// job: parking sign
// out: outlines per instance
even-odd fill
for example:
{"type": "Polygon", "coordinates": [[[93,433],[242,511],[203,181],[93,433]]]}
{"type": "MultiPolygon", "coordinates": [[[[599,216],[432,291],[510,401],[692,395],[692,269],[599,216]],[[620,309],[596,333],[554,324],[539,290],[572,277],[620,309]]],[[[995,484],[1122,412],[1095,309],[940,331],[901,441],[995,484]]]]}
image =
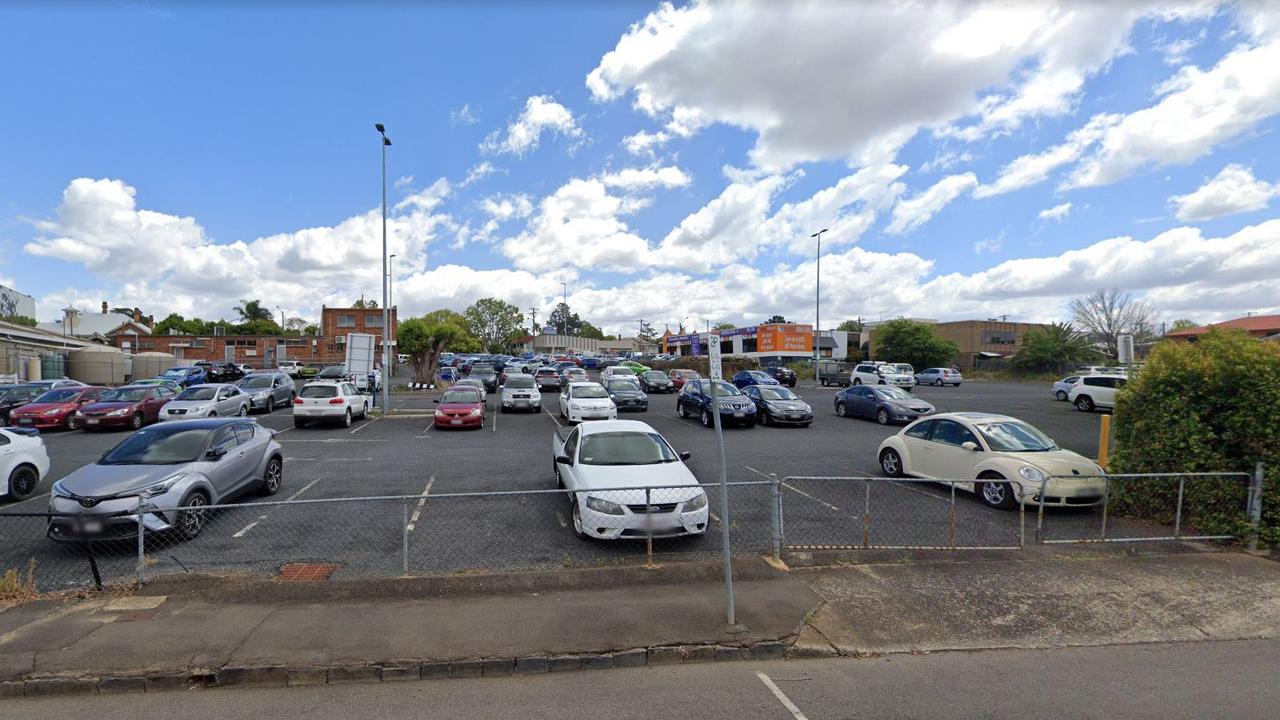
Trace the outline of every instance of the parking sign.
{"type": "Polygon", "coordinates": [[[709,365],[709,375],[712,380],[722,380],[721,355],[721,348],[719,334],[708,334],[708,341],[709,365]]]}

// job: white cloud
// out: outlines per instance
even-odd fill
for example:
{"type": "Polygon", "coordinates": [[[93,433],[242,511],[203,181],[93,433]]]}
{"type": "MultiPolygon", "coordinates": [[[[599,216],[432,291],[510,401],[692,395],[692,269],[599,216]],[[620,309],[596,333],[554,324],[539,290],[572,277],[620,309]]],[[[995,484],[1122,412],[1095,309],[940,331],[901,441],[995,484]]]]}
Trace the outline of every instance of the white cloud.
{"type": "Polygon", "coordinates": [[[1054,171],[1079,159],[1088,147],[1101,138],[1106,129],[1119,121],[1120,117],[1114,114],[1097,114],[1086,125],[1070,133],[1064,142],[1040,152],[1020,156],[1004,166],[994,182],[982,185],[975,189],[974,197],[983,198],[1005,193],[1042,182],[1054,171]]]}
{"type": "Polygon", "coordinates": [[[588,75],[585,83],[595,98],[606,102],[632,93],[635,107],[649,116],[668,120],[668,132],[685,136],[714,121],[758,132],[752,161],[775,172],[813,159],[860,158],[872,147],[883,163],[921,127],[941,127],[974,116],[980,129],[957,129],[973,139],[994,130],[1008,130],[1031,118],[1069,112],[1085,80],[1126,48],[1127,36],[1135,21],[1159,3],[1072,3],[1038,2],[1000,3],[738,2],[706,0],[678,7],[666,2],[631,28],[588,75]]]}
{"type": "Polygon", "coordinates": [[[657,187],[671,188],[688,186],[691,182],[691,177],[678,167],[674,166],[659,167],[655,166],[646,168],[628,168],[615,172],[603,174],[600,179],[606,186],[619,188],[625,191],[645,190],[657,187]]]}
{"type": "Polygon", "coordinates": [[[477,112],[468,104],[465,104],[460,108],[450,111],[449,117],[451,125],[471,125],[477,123],[479,120],[477,112]]]}
{"type": "Polygon", "coordinates": [[[502,242],[502,251],[519,269],[535,272],[545,272],[567,266],[588,267],[594,270],[633,271],[651,264],[648,242],[633,233],[619,217],[623,212],[623,199],[608,193],[605,183],[598,179],[573,179],[539,202],[538,211],[523,233],[502,242]]]}
{"type": "Polygon", "coordinates": [[[658,149],[671,139],[671,135],[662,131],[651,133],[643,130],[622,139],[621,143],[628,152],[633,155],[646,155],[652,158],[658,149]]]}
{"type": "Polygon", "coordinates": [[[460,184],[461,187],[466,187],[498,171],[490,162],[484,161],[472,167],[465,178],[460,184]]]}
{"type": "Polygon", "coordinates": [[[544,131],[570,138],[580,138],[583,134],[571,112],[548,95],[529,97],[521,114],[504,131],[496,130],[487,137],[481,145],[481,150],[493,153],[507,153],[521,156],[538,147],[544,131]]]}
{"type": "Polygon", "coordinates": [[[414,180],[414,175],[406,175],[398,178],[394,183],[394,188],[401,189],[411,186],[414,180]]]}
{"type": "Polygon", "coordinates": [[[892,220],[886,229],[887,233],[896,234],[913,231],[929,221],[938,212],[948,204],[965,192],[977,186],[978,182],[975,175],[970,172],[946,177],[912,198],[901,199],[893,209],[892,220]]]}
{"type": "Polygon", "coordinates": [[[1170,202],[1176,209],[1176,217],[1183,222],[1197,222],[1238,213],[1264,209],[1273,197],[1280,196],[1280,183],[1273,184],[1255,178],[1250,169],[1237,164],[1229,164],[1222,169],[1219,174],[1191,193],[1171,197],[1170,202]]]}
{"type": "Polygon", "coordinates": [[[973,252],[978,255],[986,253],[995,253],[1000,251],[1003,246],[1004,234],[1002,231],[998,236],[975,241],[972,246],[973,252]]]}
{"type": "Polygon", "coordinates": [[[1038,213],[1038,219],[1045,220],[1052,220],[1059,221],[1065,218],[1071,211],[1074,205],[1070,202],[1065,202],[1043,210],[1038,213]]]}
{"type": "Polygon", "coordinates": [[[946,171],[957,165],[971,163],[976,157],[967,151],[960,152],[952,151],[948,151],[937,154],[933,159],[926,162],[920,166],[920,172],[926,174],[938,171],[946,171]]]}

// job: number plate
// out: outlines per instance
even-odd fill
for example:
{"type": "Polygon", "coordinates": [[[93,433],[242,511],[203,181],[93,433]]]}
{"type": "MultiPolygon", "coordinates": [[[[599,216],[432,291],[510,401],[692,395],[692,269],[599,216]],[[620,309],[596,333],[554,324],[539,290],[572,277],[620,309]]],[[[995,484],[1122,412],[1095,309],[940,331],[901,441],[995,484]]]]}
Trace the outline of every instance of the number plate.
{"type": "Polygon", "coordinates": [[[459,420],[455,419],[456,420],[451,420],[451,424],[454,425],[461,425],[463,421],[459,420]]]}
{"type": "Polygon", "coordinates": [[[80,522],[80,531],[86,534],[100,534],[104,529],[102,521],[92,520],[85,520],[80,522]]]}
{"type": "Polygon", "coordinates": [[[29,418],[21,418],[18,420],[19,424],[27,425],[32,424],[33,420],[29,418]]]}
{"type": "Polygon", "coordinates": [[[741,418],[745,416],[745,412],[735,412],[734,415],[735,418],[741,418]]]}
{"type": "Polygon", "coordinates": [[[99,420],[95,418],[90,418],[86,420],[86,424],[89,425],[95,425],[99,424],[99,420]]]}

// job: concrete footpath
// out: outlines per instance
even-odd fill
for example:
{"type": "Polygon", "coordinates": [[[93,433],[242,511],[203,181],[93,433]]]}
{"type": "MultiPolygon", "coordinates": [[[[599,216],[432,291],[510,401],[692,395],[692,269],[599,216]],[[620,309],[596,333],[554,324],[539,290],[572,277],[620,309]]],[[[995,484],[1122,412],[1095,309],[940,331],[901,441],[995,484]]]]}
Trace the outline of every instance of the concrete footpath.
{"type": "Polygon", "coordinates": [[[1280,637],[1280,563],[1230,552],[1134,554],[1078,552],[1046,554],[881,556],[874,562],[778,570],[752,558],[736,563],[738,627],[725,626],[723,591],[715,564],[681,564],[658,569],[616,568],[516,575],[410,579],[355,583],[297,583],[183,576],[148,585],[140,594],[42,601],[0,611],[0,697],[31,697],[78,692],[146,692],[207,686],[286,686],[539,673],[676,663],[1009,647],[1037,647],[1280,637]]]}

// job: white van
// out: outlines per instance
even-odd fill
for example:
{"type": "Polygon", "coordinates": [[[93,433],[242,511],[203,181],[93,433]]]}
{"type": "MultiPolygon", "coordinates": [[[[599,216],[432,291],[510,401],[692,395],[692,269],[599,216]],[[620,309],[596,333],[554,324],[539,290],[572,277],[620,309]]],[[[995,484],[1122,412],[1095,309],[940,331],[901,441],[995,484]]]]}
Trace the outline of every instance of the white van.
{"type": "Polygon", "coordinates": [[[1070,388],[1068,399],[1080,411],[1088,412],[1098,408],[1110,409],[1114,408],[1116,395],[1119,389],[1126,385],[1127,379],[1124,375],[1112,374],[1108,375],[1085,375],[1070,388]]]}

